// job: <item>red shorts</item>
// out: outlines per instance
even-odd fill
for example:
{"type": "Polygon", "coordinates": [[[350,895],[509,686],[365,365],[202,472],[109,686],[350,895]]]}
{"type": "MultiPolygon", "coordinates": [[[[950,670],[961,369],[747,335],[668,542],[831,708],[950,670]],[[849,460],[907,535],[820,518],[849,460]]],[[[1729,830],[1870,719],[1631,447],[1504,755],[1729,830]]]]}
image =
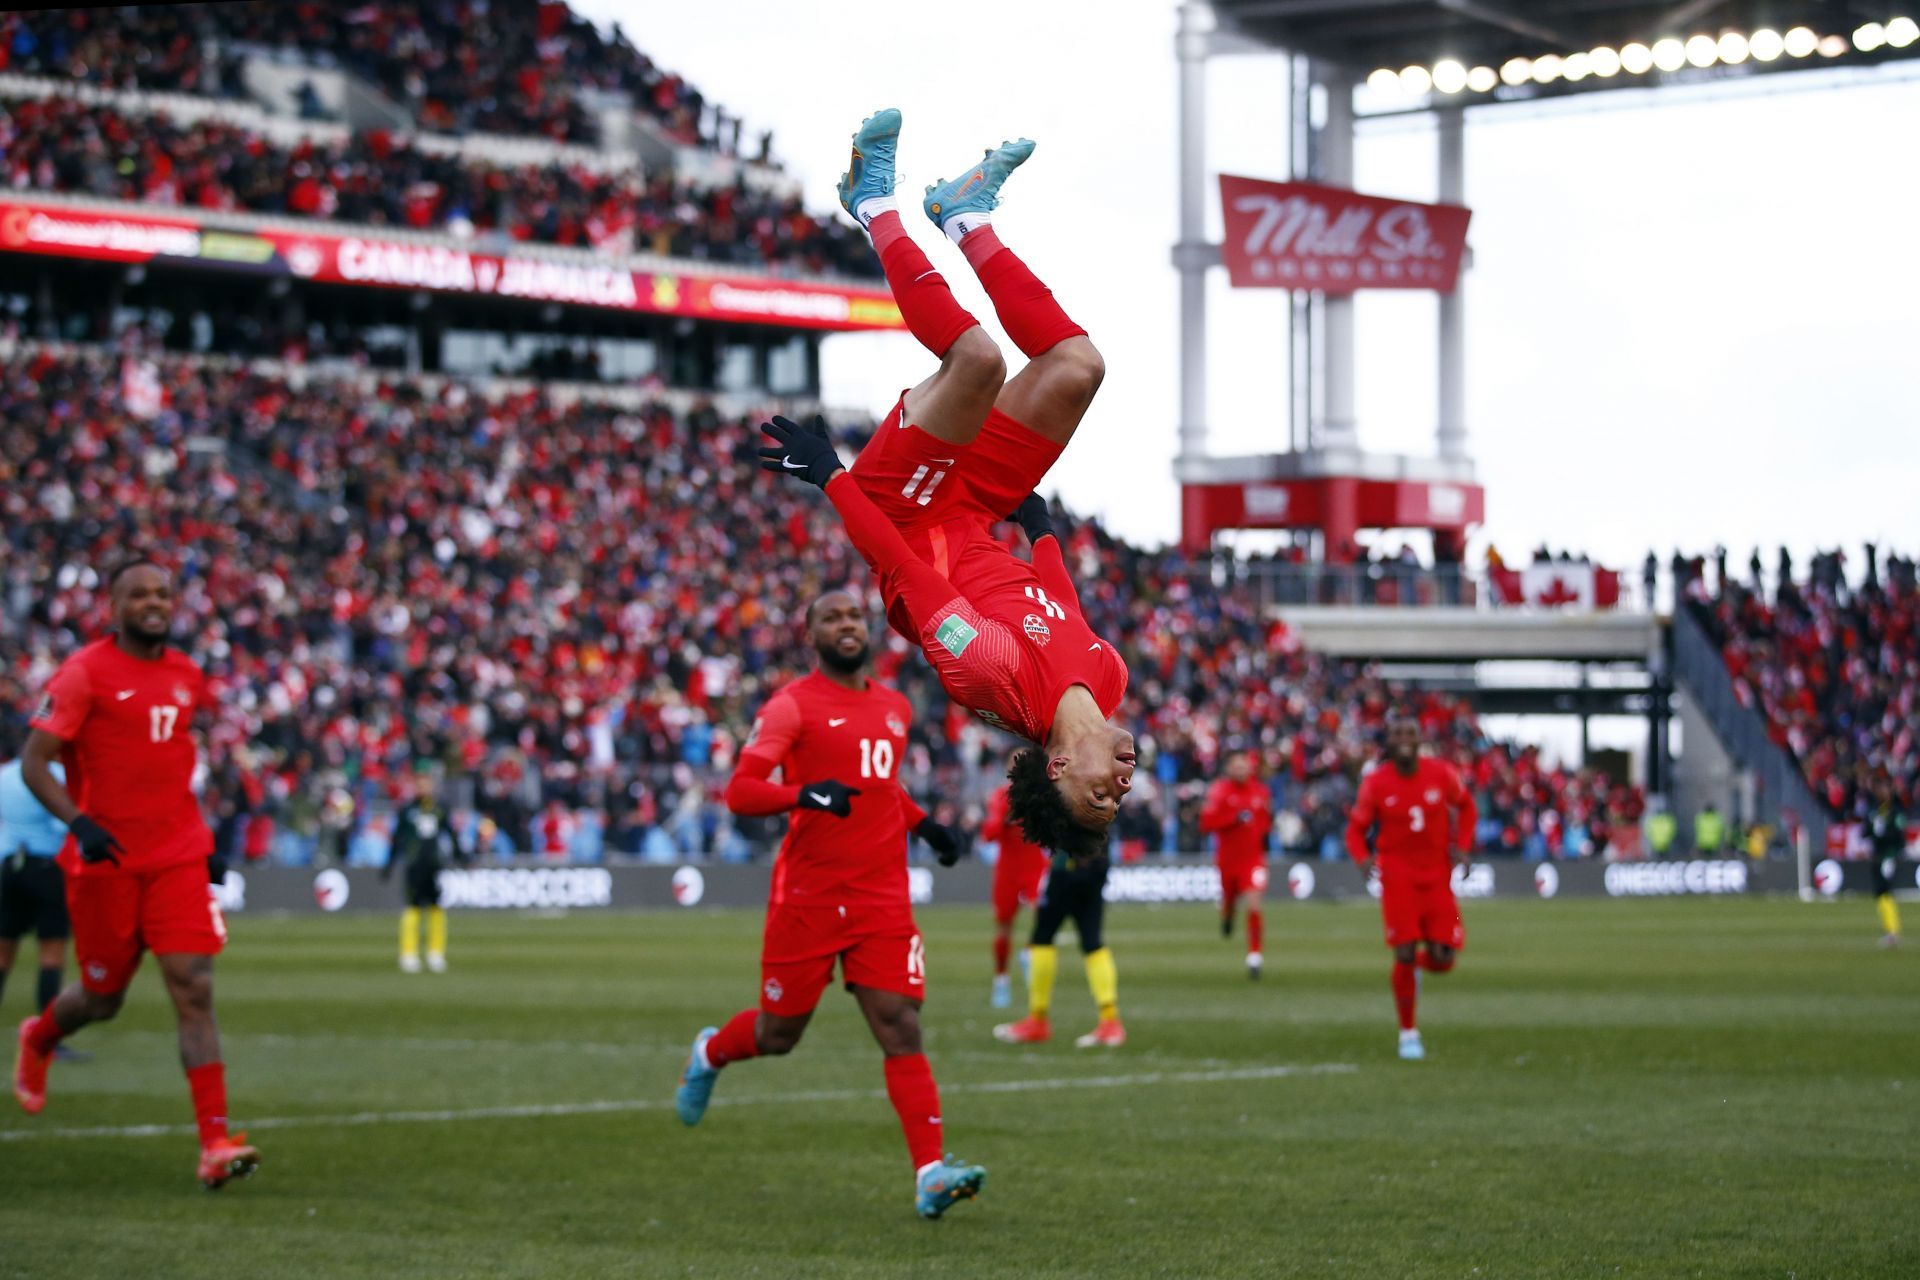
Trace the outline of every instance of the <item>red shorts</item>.
{"type": "Polygon", "coordinates": [[[197,859],[158,871],[67,877],[66,888],[75,954],[84,987],[95,994],[114,994],[126,990],[144,952],[218,955],[227,937],[225,922],[212,892],[204,859],[197,859]]]}
{"type": "Polygon", "coordinates": [[[1381,903],[1386,943],[1391,948],[1423,941],[1456,949],[1464,945],[1464,929],[1454,893],[1448,880],[1425,884],[1382,877],[1381,903]]]}
{"type": "Polygon", "coordinates": [[[1262,858],[1218,863],[1217,868],[1220,876],[1223,904],[1230,903],[1244,893],[1253,892],[1264,894],[1269,884],[1269,872],[1266,860],[1262,858]]]}
{"type": "MultiPolygon", "coordinates": [[[[1039,484],[1064,449],[997,409],[991,409],[975,441],[965,445],[952,444],[904,421],[904,394],[855,461],[852,474],[864,492],[904,535],[919,532],[961,517],[982,517],[990,523],[1004,520],[1039,484]]],[[[934,555],[928,559],[945,573],[934,555]]]]}
{"type": "Polygon", "coordinates": [[[992,889],[992,901],[995,923],[1007,924],[1013,921],[1021,904],[1038,903],[1051,864],[1045,858],[1027,859],[1002,856],[995,866],[992,889]]]}
{"type": "Polygon", "coordinates": [[[881,906],[815,907],[774,906],[769,909],[763,937],[761,1011],[776,1016],[799,1016],[812,1012],[831,978],[837,958],[846,985],[876,988],[919,1000],[925,995],[925,959],[921,936],[908,907],[881,906]]]}

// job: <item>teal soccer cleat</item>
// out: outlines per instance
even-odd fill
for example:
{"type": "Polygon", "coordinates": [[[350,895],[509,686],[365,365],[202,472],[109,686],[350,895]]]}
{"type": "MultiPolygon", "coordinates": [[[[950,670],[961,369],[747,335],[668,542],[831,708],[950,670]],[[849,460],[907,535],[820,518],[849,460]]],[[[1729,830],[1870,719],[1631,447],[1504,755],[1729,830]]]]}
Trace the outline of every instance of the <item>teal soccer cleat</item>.
{"type": "Polygon", "coordinates": [[[958,178],[926,187],[923,208],[927,216],[944,231],[949,220],[960,215],[987,215],[998,205],[1000,188],[1010,174],[1030,157],[1036,145],[1032,140],[1022,138],[1008,142],[985,152],[981,161],[958,178]]]}
{"type": "Polygon", "coordinates": [[[683,1123],[688,1126],[697,1125],[703,1117],[719,1074],[718,1068],[700,1065],[703,1047],[717,1032],[718,1028],[709,1026],[698,1033],[675,1095],[676,1110],[683,1123]]]}
{"type": "Polygon", "coordinates": [[[984,1186],[986,1171],[982,1167],[962,1164],[949,1152],[940,1163],[924,1170],[917,1179],[916,1208],[921,1217],[931,1220],[938,1219],[955,1203],[976,1197],[984,1186]]]}
{"type": "Polygon", "coordinates": [[[867,199],[891,197],[895,189],[895,157],[902,118],[899,109],[884,108],[865,119],[853,138],[849,165],[838,186],[838,195],[843,208],[858,219],[858,207],[867,199]]]}
{"type": "Polygon", "coordinates": [[[1419,1031],[1401,1031],[1397,1053],[1402,1060],[1411,1061],[1422,1061],[1425,1057],[1425,1052],[1419,1031]]]}

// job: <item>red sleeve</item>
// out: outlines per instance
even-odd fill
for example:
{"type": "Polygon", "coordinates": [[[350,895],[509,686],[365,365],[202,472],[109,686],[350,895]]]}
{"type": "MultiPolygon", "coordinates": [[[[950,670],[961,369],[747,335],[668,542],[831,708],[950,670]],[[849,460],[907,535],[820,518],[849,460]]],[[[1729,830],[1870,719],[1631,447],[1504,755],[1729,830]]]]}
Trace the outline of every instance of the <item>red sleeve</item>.
{"type": "Polygon", "coordinates": [[[1046,535],[1032,546],[1032,564],[1044,588],[1057,600],[1071,607],[1076,614],[1082,613],[1076,588],[1066,569],[1058,535],[1046,535]]]}
{"type": "Polygon", "coordinates": [[[900,789],[899,793],[904,824],[910,835],[929,815],[904,789],[900,789]]]}
{"type": "Polygon", "coordinates": [[[77,660],[70,660],[59,668],[49,683],[40,705],[30,723],[30,728],[41,730],[63,741],[73,741],[90,712],[92,696],[90,676],[85,666],[77,660]]]}
{"type": "Polygon", "coordinates": [[[783,761],[798,738],[802,724],[796,699],[782,690],[763,706],[722,798],[730,811],[740,816],[769,816],[791,810],[798,801],[799,785],[774,784],[768,778],[783,761]]]}
{"type": "Polygon", "coordinates": [[[825,492],[840,514],[851,543],[880,578],[890,606],[897,599],[903,604],[915,633],[908,638],[918,641],[918,632],[941,610],[963,595],[949,580],[915,554],[886,515],[869,499],[847,472],[842,471],[830,480],[825,492]]]}
{"type": "Polygon", "coordinates": [[[993,793],[988,802],[984,817],[980,829],[981,838],[998,843],[1005,831],[1007,806],[1005,789],[1001,789],[993,793]]]}
{"type": "Polygon", "coordinates": [[[1199,829],[1204,835],[1223,830],[1233,825],[1230,807],[1226,802],[1227,790],[1225,779],[1219,779],[1211,786],[1205,799],[1199,821],[1199,829]]]}
{"type": "Polygon", "coordinates": [[[1372,781],[1374,775],[1370,774],[1361,782],[1356,800],[1350,812],[1346,835],[1346,841],[1349,854],[1357,861],[1364,862],[1373,854],[1367,843],[1367,835],[1374,822],[1376,814],[1376,803],[1372,781]]]}
{"type": "Polygon", "coordinates": [[[1449,798],[1457,813],[1456,848],[1465,853],[1471,853],[1475,847],[1477,822],[1477,806],[1472,793],[1465,785],[1459,771],[1450,768],[1452,794],[1449,798]]]}

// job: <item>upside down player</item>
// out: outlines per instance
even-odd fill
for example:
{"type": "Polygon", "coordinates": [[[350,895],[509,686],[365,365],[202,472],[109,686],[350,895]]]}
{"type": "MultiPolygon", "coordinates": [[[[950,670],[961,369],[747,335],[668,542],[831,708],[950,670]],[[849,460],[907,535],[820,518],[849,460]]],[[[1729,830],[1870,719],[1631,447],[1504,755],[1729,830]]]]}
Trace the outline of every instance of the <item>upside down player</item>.
{"type": "Polygon", "coordinates": [[[1392,984],[1400,1026],[1399,1056],[1416,1061],[1426,1056],[1415,1020],[1420,971],[1450,972],[1464,943],[1464,929],[1450,880],[1454,865],[1468,865],[1476,817],[1475,803],[1452,765],[1421,754],[1419,724],[1403,714],[1388,723],[1386,759],[1365,774],[1346,829],[1349,852],[1371,872],[1378,867],[1386,942],[1395,951],[1392,984]],[[1375,830],[1373,848],[1368,847],[1368,831],[1375,830]]]}
{"type": "Polygon", "coordinates": [[[927,1219],[980,1192],[986,1171],[944,1154],[937,1085],[922,1049],[919,1015],[926,979],[924,949],[910,907],[906,854],[908,830],[920,835],[950,866],[960,852],[956,834],[927,817],[899,786],[895,770],[906,749],[911,707],[900,693],[867,678],[868,627],[859,604],[848,591],[829,591],[808,607],[807,634],[820,662],[815,673],[783,687],[763,705],[724,797],[731,811],[746,816],[793,815],[775,865],[763,942],[761,1003],[698,1033],[675,1099],[679,1115],[690,1126],[702,1120],[721,1067],[753,1057],[788,1054],[798,1044],[838,959],[846,983],[882,1050],[888,1095],[899,1117],[915,1170],[916,1209],[927,1219]]]}
{"type": "Polygon", "coordinates": [[[1263,899],[1268,880],[1266,841],[1273,824],[1271,793],[1263,782],[1254,777],[1252,752],[1242,749],[1229,757],[1224,775],[1211,786],[1204,802],[1199,824],[1201,832],[1216,837],[1215,860],[1221,883],[1222,936],[1230,938],[1236,911],[1244,908],[1247,920],[1246,965],[1249,978],[1259,979],[1263,966],[1263,899]]]}
{"type": "Polygon", "coordinates": [[[1099,352],[1022,261],[1001,244],[989,220],[1002,183],[1034,148],[1028,140],[1002,144],[958,179],[930,188],[922,207],[972,264],[1007,331],[1030,360],[1012,380],[997,347],[906,233],[894,201],[894,158],[901,116],[889,108],[862,123],[840,201],[868,229],[908,328],[941,362],[934,375],[906,392],[846,474],[819,418],[805,428],[779,417],[762,428],[775,443],[760,451],[764,468],[797,475],[827,491],[854,544],[879,577],[892,627],[923,649],[950,695],[985,721],[1036,744],[1015,757],[1016,798],[1011,815],[1035,844],[1083,857],[1101,851],[1135,765],[1132,736],[1107,721],[1124,696],[1128,673],[1118,653],[1089,630],[1043,503],[1032,493],[1079,426],[1105,372],[1099,352]],[[1014,509],[1033,547],[1031,564],[1012,555],[990,531],[1014,509]]]}
{"type": "Polygon", "coordinates": [[[1039,903],[1050,866],[1047,851],[1026,838],[1019,824],[1010,820],[1010,786],[1002,786],[990,796],[979,833],[982,838],[998,842],[999,855],[994,868],[992,895],[994,926],[992,949],[994,968],[991,1000],[992,1008],[1010,1008],[1011,994],[1008,973],[1013,927],[1021,905],[1039,903]]]}
{"type": "Polygon", "coordinates": [[[23,752],[23,777],[33,793],[70,834],[61,856],[81,981],[63,991],[40,1015],[19,1025],[14,1096],[30,1115],[44,1108],[48,1065],[55,1047],[67,1035],[116,1015],[144,951],[152,949],[176,1012],[181,1060],[189,1083],[201,1143],[198,1177],[210,1190],[254,1171],[260,1155],[242,1136],[228,1134],[224,1071],[212,1001],[213,959],[225,946],[225,927],[210,891],[212,839],[190,786],[197,753],[191,731],[194,712],[207,701],[205,677],[188,656],[166,645],[175,603],[168,571],[142,559],[119,567],[108,579],[115,634],[84,647],[55,672],[23,752]],[[50,770],[56,754],[66,767],[64,784],[50,770]]]}

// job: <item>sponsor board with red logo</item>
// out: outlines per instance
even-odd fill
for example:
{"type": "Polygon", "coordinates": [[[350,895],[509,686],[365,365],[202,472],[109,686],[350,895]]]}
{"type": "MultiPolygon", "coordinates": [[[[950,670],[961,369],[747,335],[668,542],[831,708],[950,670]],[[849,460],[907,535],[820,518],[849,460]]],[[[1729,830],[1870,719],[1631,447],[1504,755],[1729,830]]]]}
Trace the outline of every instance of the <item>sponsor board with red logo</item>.
{"type": "Polygon", "coordinates": [[[1419,289],[1450,293],[1456,288],[1472,211],[1459,206],[1389,199],[1308,182],[1279,182],[1222,174],[1219,178],[1225,229],[1221,252],[1233,286],[1302,289],[1338,294],[1367,289],[1419,289]]]}

